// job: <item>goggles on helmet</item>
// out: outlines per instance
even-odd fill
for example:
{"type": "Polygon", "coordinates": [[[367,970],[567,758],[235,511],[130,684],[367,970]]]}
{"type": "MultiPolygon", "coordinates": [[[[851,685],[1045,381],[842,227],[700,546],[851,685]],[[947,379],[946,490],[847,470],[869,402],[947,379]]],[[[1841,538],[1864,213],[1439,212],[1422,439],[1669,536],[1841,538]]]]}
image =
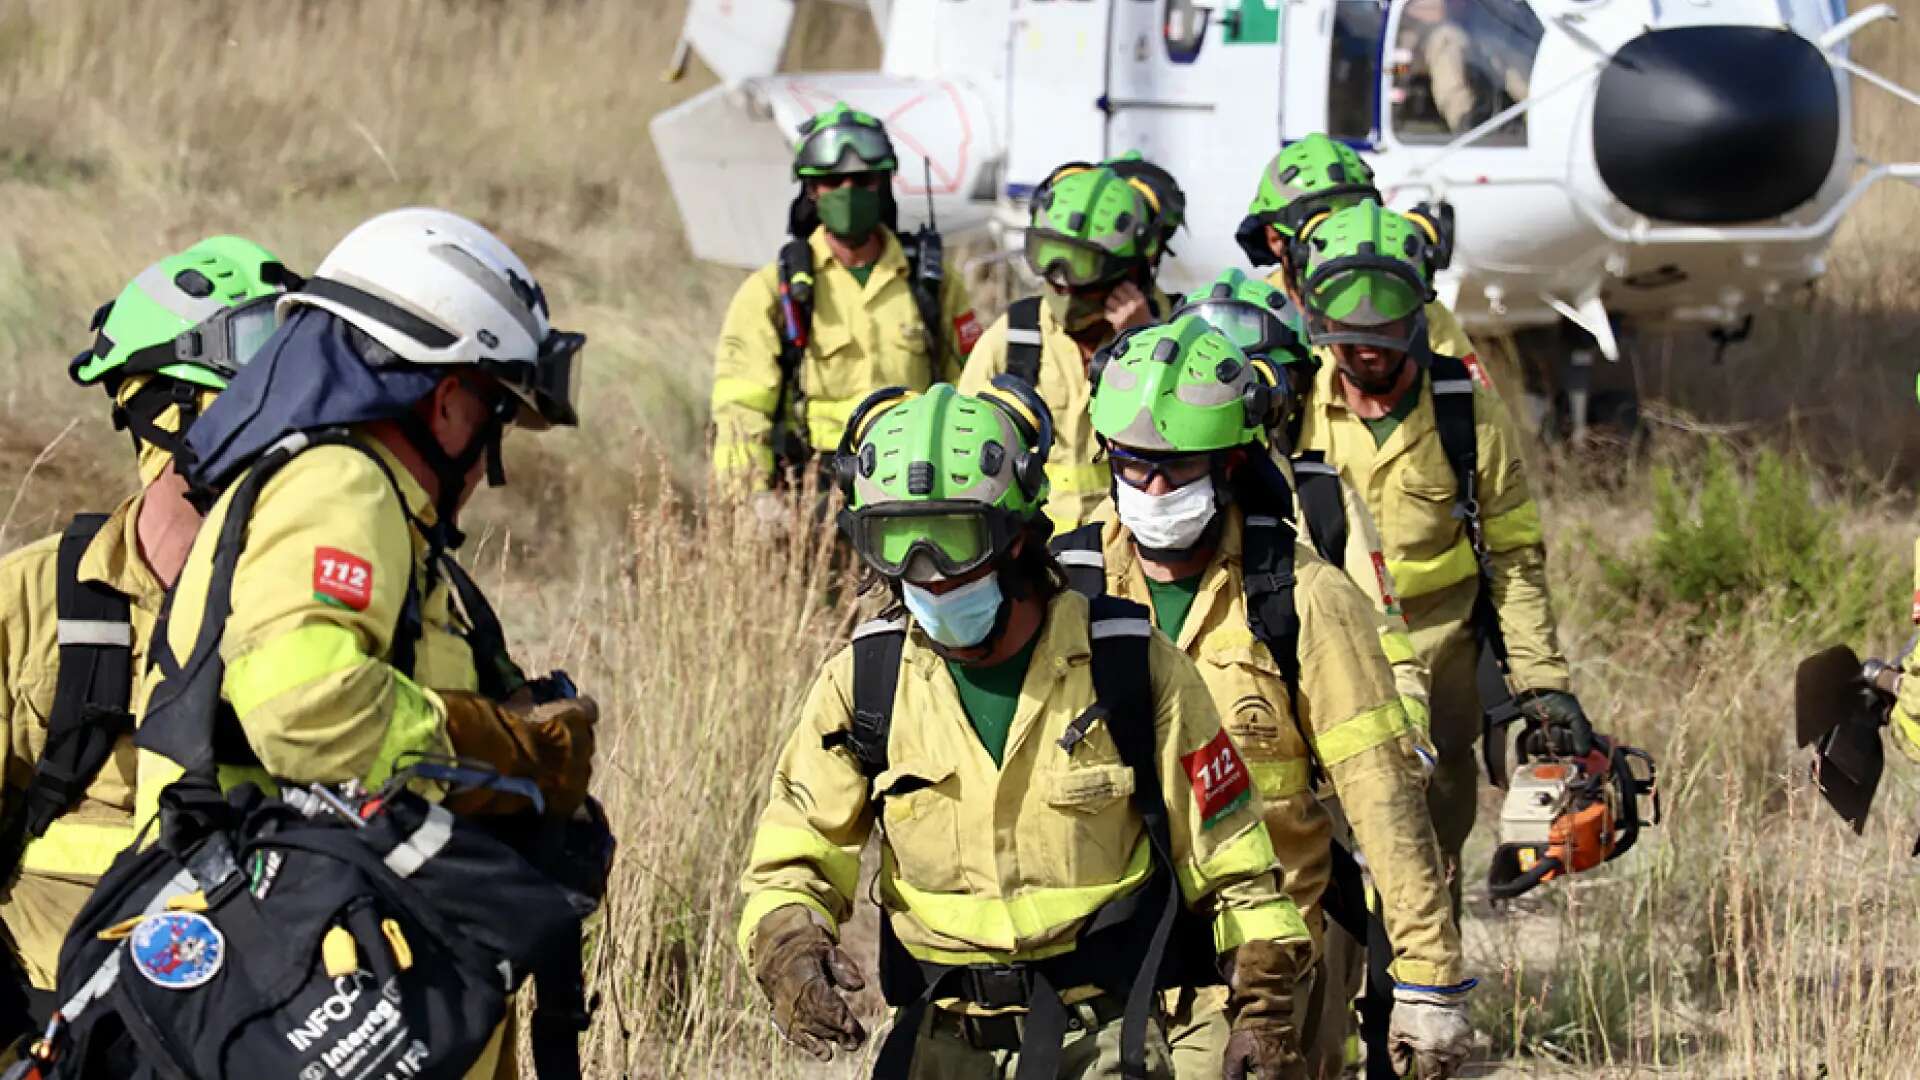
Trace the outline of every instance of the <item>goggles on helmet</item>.
{"type": "Polygon", "coordinates": [[[1280,318],[1279,313],[1247,301],[1233,298],[1199,300],[1182,308],[1175,314],[1197,316],[1226,336],[1247,355],[1271,357],[1282,363],[1292,360],[1300,345],[1298,335],[1280,318]]]}
{"type": "Polygon", "coordinates": [[[843,123],[819,127],[806,135],[796,151],[794,168],[798,175],[889,170],[895,169],[894,151],[888,136],[879,128],[843,123]]]}
{"type": "Polygon", "coordinates": [[[578,422],[576,368],[587,339],[582,333],[554,330],[542,341],[539,353],[533,363],[482,360],[479,365],[482,371],[497,380],[545,425],[576,426],[578,422]]]}
{"type": "Polygon", "coordinates": [[[1151,454],[1136,452],[1110,445],[1107,449],[1111,471],[1117,479],[1136,489],[1147,491],[1155,477],[1164,478],[1170,488],[1177,489],[1196,482],[1211,473],[1214,457],[1213,452],[1151,454]]]}
{"type": "Polygon", "coordinates": [[[275,312],[278,293],[252,299],[241,305],[225,308],[177,336],[170,345],[175,362],[189,363],[210,369],[228,380],[233,379],[274,332],[278,324],[275,312]]]}
{"type": "Polygon", "coordinates": [[[1425,333],[1424,305],[1432,296],[1427,285],[1409,264],[1379,255],[1354,255],[1333,259],[1314,269],[1303,284],[1304,311],[1308,342],[1316,347],[1342,344],[1369,345],[1408,353],[1425,333]]]}
{"type": "Polygon", "coordinates": [[[1130,261],[1119,257],[1094,243],[1030,227],[1025,236],[1025,255],[1030,268],[1050,283],[1060,288],[1096,286],[1124,277],[1130,261]]]}
{"type": "Polygon", "coordinates": [[[908,501],[879,503],[848,512],[850,538],[866,563],[884,576],[921,583],[968,574],[1005,552],[1023,527],[1019,518],[1005,510],[969,500],[941,500],[921,502],[908,501]]]}

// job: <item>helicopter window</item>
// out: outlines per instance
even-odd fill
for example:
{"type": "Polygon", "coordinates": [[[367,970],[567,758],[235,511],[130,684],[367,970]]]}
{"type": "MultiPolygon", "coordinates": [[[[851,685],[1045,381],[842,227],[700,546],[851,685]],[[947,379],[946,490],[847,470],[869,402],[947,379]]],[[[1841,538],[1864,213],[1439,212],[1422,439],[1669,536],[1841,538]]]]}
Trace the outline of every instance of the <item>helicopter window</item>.
{"type": "MultiPolygon", "coordinates": [[[[1404,7],[1395,40],[1390,98],[1395,135],[1406,143],[1445,143],[1483,123],[1504,110],[1527,99],[1531,72],[1544,30],[1536,14],[1521,0],[1412,0],[1404,7]]],[[[1522,115],[1477,141],[1482,146],[1525,146],[1526,122],[1522,115]]]]}
{"type": "Polygon", "coordinates": [[[1385,0],[1342,0],[1335,4],[1329,68],[1328,134],[1335,138],[1372,145],[1377,139],[1379,68],[1388,11],[1385,0]]]}
{"type": "Polygon", "coordinates": [[[1211,14],[1211,8],[1193,0],[1167,0],[1163,25],[1163,35],[1169,59],[1174,63],[1191,64],[1199,55],[1211,14]]]}

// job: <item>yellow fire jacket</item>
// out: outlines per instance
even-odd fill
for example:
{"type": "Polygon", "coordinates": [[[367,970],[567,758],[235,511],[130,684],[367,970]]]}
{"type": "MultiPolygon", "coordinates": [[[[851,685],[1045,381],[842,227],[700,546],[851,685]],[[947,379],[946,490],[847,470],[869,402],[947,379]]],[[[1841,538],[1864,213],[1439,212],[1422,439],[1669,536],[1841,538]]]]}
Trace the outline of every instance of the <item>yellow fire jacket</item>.
{"type": "MultiPolygon", "coordinates": [[[[24,971],[37,989],[53,988],[60,946],[75,916],[115,856],[133,841],[135,757],[131,739],[122,739],[75,809],[52,824],[45,836],[26,845],[18,877],[0,905],[0,913],[24,971]]],[[[58,675],[57,558],[60,537],[56,534],[14,552],[0,562],[0,702],[6,726],[5,795],[8,813],[23,796],[45,743],[58,675]]],[[[142,670],[165,591],[138,551],[137,524],[142,496],[134,495],[117,507],[84,553],[79,568],[80,580],[97,582],[129,598],[134,672],[142,670]]],[[[142,701],[137,677],[130,702],[136,713],[142,701]]]]}
{"type": "MultiPolygon", "coordinates": [[[[1323,354],[1304,410],[1301,449],[1321,450],[1349,487],[1359,492],[1379,524],[1389,570],[1403,597],[1420,601],[1408,607],[1407,620],[1416,636],[1441,624],[1463,623],[1470,618],[1478,586],[1477,564],[1463,524],[1452,515],[1457,482],[1437,436],[1431,380],[1422,377],[1417,405],[1380,447],[1363,421],[1349,411],[1333,357],[1323,354]]],[[[1515,426],[1496,392],[1483,380],[1474,382],[1479,501],[1491,565],[1490,595],[1507,642],[1517,689],[1569,689],[1568,666],[1559,644],[1548,588],[1540,513],[1529,489],[1515,426]]]]}
{"type": "MultiPolygon", "coordinates": [[[[1902,676],[1898,698],[1892,712],[1892,725],[1901,737],[1894,740],[1899,749],[1911,760],[1920,761],[1920,646],[1909,651],[1902,661],[1902,676]]],[[[1915,589],[1912,612],[1913,622],[1920,627],[1920,541],[1916,541],[1915,589]]]]}
{"type": "MultiPolygon", "coordinates": [[[[1425,772],[1415,753],[1420,735],[1407,720],[1377,635],[1375,615],[1354,585],[1303,542],[1295,542],[1295,605],[1300,621],[1298,714],[1292,706],[1278,665],[1268,647],[1251,633],[1243,572],[1244,523],[1240,510],[1230,507],[1215,556],[1205,572],[1176,644],[1195,662],[1225,725],[1246,759],[1265,803],[1266,828],[1286,873],[1286,891],[1316,930],[1330,870],[1331,819],[1311,792],[1316,765],[1338,795],[1382,897],[1383,914],[1396,951],[1392,971],[1401,982],[1451,986],[1465,979],[1459,933],[1452,917],[1446,875],[1427,810],[1425,772]]],[[[1102,530],[1108,593],[1151,606],[1145,575],[1125,525],[1108,518],[1102,530]]]]}
{"type": "MultiPolygon", "coordinates": [[[[401,497],[378,465],[354,448],[322,445],[298,455],[265,484],[248,525],[248,542],[233,574],[232,609],[219,646],[226,668],[221,694],[232,707],[262,768],[221,766],[223,787],[254,780],[271,792],[275,779],[300,783],[360,780],[372,788],[385,782],[400,757],[414,753],[450,755],[443,704],[432,688],[471,691],[478,686],[473,657],[451,614],[448,587],[441,579],[427,592],[427,539],[408,517],[428,527],[436,520],[435,502],[393,455],[375,439],[362,439],[396,479],[401,497]],[[421,585],[423,625],[411,678],[386,662],[410,576],[421,585]]],[[[215,548],[234,493],[230,488],[204,521],[178,581],[167,633],[167,645],[181,663],[190,656],[204,615],[215,548]]],[[[156,812],[158,790],[182,775],[178,765],[156,754],[138,754],[138,821],[156,812]]],[[[473,1079],[516,1075],[509,1026],[466,1074],[473,1079]]],[[[147,698],[165,677],[158,669],[148,675],[147,698]]]]}
{"type": "MultiPolygon", "coordinates": [[[[809,341],[798,380],[805,400],[789,403],[791,422],[817,452],[831,453],[837,446],[850,413],[871,391],[898,384],[922,391],[936,382],[954,382],[981,331],[960,274],[949,264],[942,277],[942,325],[935,329],[943,347],[937,361],[931,358],[923,322],[910,291],[908,263],[897,236],[887,231],[883,250],[864,285],[834,257],[822,227],[812,234],[814,305],[809,341]]],[[[781,390],[781,316],[778,263],[771,263],[744,281],[730,303],[717,348],[711,408],[715,431],[712,470],[717,481],[736,490],[767,490],[774,481],[775,449],[772,442],[781,390]]]]}
{"type": "MultiPolygon", "coordinates": [[[[1043,303],[1039,315],[1042,346],[1037,389],[1052,414],[1055,440],[1046,468],[1051,490],[1045,510],[1060,534],[1091,521],[1109,491],[1109,469],[1096,458],[1100,447],[1089,415],[1092,387],[1087,377],[1088,359],[1043,303]]],[[[957,385],[962,393],[977,394],[988,388],[993,377],[1006,372],[1008,319],[1004,313],[981,336],[957,385]]],[[[1160,319],[1168,316],[1172,305],[1166,294],[1155,288],[1151,296],[1160,319]]]]}
{"type": "MultiPolygon", "coordinates": [[[[904,948],[921,960],[948,964],[1028,962],[1072,951],[1078,932],[1101,906],[1142,886],[1153,872],[1145,829],[1129,798],[1135,781],[1104,726],[1095,723],[1071,753],[1057,745],[1067,726],[1094,702],[1087,600],[1069,591],[1052,600],[1021,693],[1002,765],[996,768],[965,713],[949,672],[915,627],[906,640],[889,740],[890,768],[869,785],[849,750],[823,748],[824,737],[851,727],[853,656],[845,649],[828,662],[806,698],[801,718],[778,760],[741,884],[746,897],[738,940],[750,966],[754,930],[766,914],[785,905],[804,904],[837,928],[850,915],[859,876],[860,853],[877,817],[883,822],[879,897],[904,948]],[[903,786],[911,789],[882,800],[876,795],[903,786]]],[[[1255,938],[1295,942],[1303,952],[1312,947],[1302,916],[1285,894],[1256,799],[1244,797],[1201,813],[1201,799],[1219,794],[1192,781],[1183,757],[1230,750],[1211,700],[1191,662],[1159,634],[1149,644],[1158,758],[1182,894],[1192,909],[1213,919],[1215,947],[1223,952],[1255,938]]]]}
{"type": "MultiPolygon", "coordinates": [[[[1352,487],[1339,480],[1339,470],[1326,462],[1296,462],[1277,452],[1272,456],[1298,492],[1297,476],[1310,470],[1327,473],[1338,484],[1347,528],[1346,543],[1340,567],[1374,605],[1378,618],[1378,635],[1383,652],[1392,666],[1395,682],[1408,717],[1426,743],[1429,725],[1430,675],[1426,664],[1414,647],[1373,515],[1352,487]]],[[[1302,536],[1312,535],[1304,506],[1296,499],[1296,523],[1302,536]]]]}

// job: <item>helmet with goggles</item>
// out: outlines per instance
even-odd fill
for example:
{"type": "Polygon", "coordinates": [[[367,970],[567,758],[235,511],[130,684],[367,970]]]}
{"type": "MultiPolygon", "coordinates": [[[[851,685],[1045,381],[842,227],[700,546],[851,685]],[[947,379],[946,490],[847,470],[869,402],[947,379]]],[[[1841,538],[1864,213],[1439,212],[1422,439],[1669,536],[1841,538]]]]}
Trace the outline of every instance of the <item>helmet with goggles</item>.
{"type": "Polygon", "coordinates": [[[1247,356],[1265,358],[1281,365],[1308,361],[1308,353],[1301,338],[1300,314],[1283,291],[1266,282],[1237,269],[1226,270],[1205,287],[1189,294],[1174,315],[1194,315],[1229,337],[1247,356]]]}
{"type": "Polygon", "coordinates": [[[487,229],[463,217],[438,209],[412,208],[383,213],[361,224],[340,241],[301,288],[279,300],[283,314],[295,304],[325,309],[359,331],[361,356],[373,367],[400,365],[471,367],[495,380],[509,395],[504,421],[534,430],[577,423],[575,370],[585,336],[552,328],[546,295],[521,259],[487,229]]]}
{"type": "Polygon", "coordinates": [[[1126,179],[1108,166],[1069,166],[1057,171],[1035,196],[1030,226],[1025,235],[1025,256],[1032,271],[1058,287],[1090,287],[1117,281],[1149,259],[1156,218],[1143,183],[1126,179]]]}
{"type": "Polygon", "coordinates": [[[1270,226],[1286,238],[1293,239],[1312,216],[1379,198],[1371,169],[1353,148],[1317,132],[1281,149],[1266,167],[1246,215],[1236,233],[1236,239],[1255,265],[1269,265],[1277,261],[1266,239],[1265,228],[1270,226]]]}
{"type": "Polygon", "coordinates": [[[1018,535],[1039,513],[1048,493],[1044,466],[1052,441],[1052,420],[1046,406],[1026,384],[1002,375],[979,397],[960,394],[949,384],[937,384],[922,394],[895,387],[874,392],[851,417],[836,460],[836,472],[847,504],[839,518],[840,526],[868,566],[890,578],[921,582],[966,574],[1006,554],[1018,535]]]}
{"type": "Polygon", "coordinates": [[[70,376],[83,386],[106,382],[110,391],[123,379],[138,375],[159,375],[215,391],[223,389],[275,328],[274,299],[301,281],[273,253],[247,239],[216,235],[146,267],[116,298],[96,311],[91,328],[97,333],[93,346],[73,359],[70,376]]]}
{"type": "Polygon", "coordinates": [[[836,102],[832,107],[810,118],[800,126],[793,167],[794,176],[799,179],[845,174],[896,171],[897,162],[893,146],[881,122],[874,116],[854,109],[843,102],[836,102]]]}
{"type": "Polygon", "coordinates": [[[1429,232],[1413,221],[1370,201],[1335,213],[1314,225],[1304,246],[1305,257],[1299,272],[1308,341],[1315,347],[1343,344],[1366,345],[1409,353],[1425,334],[1424,306],[1431,301],[1429,232]]]}
{"type": "Polygon", "coordinates": [[[1091,406],[1092,426],[1104,443],[1134,451],[1186,455],[1231,449],[1261,442],[1278,381],[1271,366],[1247,356],[1232,339],[1197,316],[1186,313],[1165,324],[1129,331],[1095,358],[1096,384],[1091,406]]]}

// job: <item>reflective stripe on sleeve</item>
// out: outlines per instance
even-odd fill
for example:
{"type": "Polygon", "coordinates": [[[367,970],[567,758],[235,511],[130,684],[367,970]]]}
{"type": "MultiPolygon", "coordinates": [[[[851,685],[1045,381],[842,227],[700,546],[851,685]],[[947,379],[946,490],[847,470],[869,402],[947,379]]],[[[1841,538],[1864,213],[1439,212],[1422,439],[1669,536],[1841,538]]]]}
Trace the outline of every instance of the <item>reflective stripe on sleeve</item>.
{"type": "Polygon", "coordinates": [[[1469,543],[1463,535],[1448,551],[1431,559],[1392,559],[1388,561],[1389,570],[1399,588],[1402,598],[1424,596],[1473,577],[1478,573],[1478,567],[1469,543]]]}
{"type": "Polygon", "coordinates": [[[61,819],[52,823],[45,835],[30,842],[22,854],[21,867],[24,872],[51,875],[97,877],[104,875],[118,854],[132,844],[137,834],[130,821],[122,823],[77,822],[61,819]]]}
{"type": "Polygon", "coordinates": [[[729,407],[741,407],[769,417],[778,405],[779,386],[770,386],[751,380],[734,377],[723,376],[715,379],[711,397],[712,406],[716,411],[729,407]]]}
{"type": "Polygon", "coordinates": [[[1109,468],[1103,464],[1078,465],[1063,461],[1047,463],[1046,472],[1051,487],[1055,493],[1081,494],[1107,491],[1110,485],[1111,475],[1109,468]]]}
{"type": "Polygon", "coordinates": [[[837,894],[851,901],[858,884],[859,872],[859,853],[845,851],[811,830],[777,825],[763,825],[756,832],[747,865],[763,872],[796,865],[813,868],[837,894]]]}
{"type": "Polygon", "coordinates": [[[1276,868],[1276,858],[1264,822],[1256,820],[1239,834],[1216,847],[1212,855],[1196,868],[1189,863],[1183,863],[1178,867],[1182,893],[1190,904],[1209,891],[1218,882],[1244,879],[1276,868]]]}
{"type": "Polygon", "coordinates": [[[1486,518],[1483,526],[1487,546],[1490,551],[1501,552],[1543,543],[1544,537],[1538,505],[1530,499],[1509,511],[1486,518]]]}
{"type": "Polygon", "coordinates": [[[1332,766],[1374,747],[1391,741],[1413,730],[1400,701],[1397,699],[1361,713],[1316,735],[1313,740],[1316,752],[1325,765],[1332,766]]]}
{"type": "Polygon", "coordinates": [[[1282,942],[1310,940],[1310,932],[1299,910],[1292,900],[1284,897],[1254,909],[1223,908],[1216,913],[1213,920],[1213,933],[1216,952],[1226,953],[1249,941],[1266,940],[1282,942]]]}

